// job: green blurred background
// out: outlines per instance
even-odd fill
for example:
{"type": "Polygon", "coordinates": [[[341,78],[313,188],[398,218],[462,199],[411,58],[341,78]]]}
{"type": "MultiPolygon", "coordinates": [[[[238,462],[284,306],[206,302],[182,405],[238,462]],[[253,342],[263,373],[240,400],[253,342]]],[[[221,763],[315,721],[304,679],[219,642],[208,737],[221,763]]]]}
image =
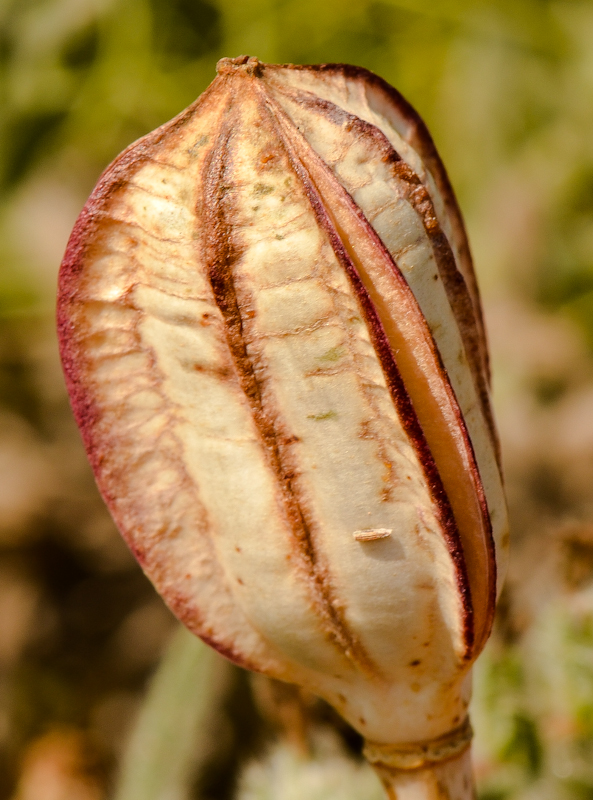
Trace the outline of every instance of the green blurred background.
{"type": "Polygon", "coordinates": [[[343,61],[371,68],[399,88],[425,118],[447,166],[467,221],[483,296],[493,358],[495,398],[507,475],[513,539],[511,569],[492,639],[477,669],[474,709],[476,766],[482,800],[583,800],[593,797],[593,2],[539,0],[244,0],[0,0],[0,798],[23,800],[136,800],[372,799],[381,797],[377,782],[358,761],[360,742],[320,703],[215,661],[182,635],[121,542],[97,494],[65,397],[53,328],[53,299],[58,267],[74,220],[103,168],[131,141],[167,120],[191,102],[214,77],[217,58],[247,53],[268,61],[307,63],[343,61]],[[156,752],[172,770],[167,788],[139,793],[139,762],[156,752]],[[169,645],[148,701],[145,688],[169,645]]]}

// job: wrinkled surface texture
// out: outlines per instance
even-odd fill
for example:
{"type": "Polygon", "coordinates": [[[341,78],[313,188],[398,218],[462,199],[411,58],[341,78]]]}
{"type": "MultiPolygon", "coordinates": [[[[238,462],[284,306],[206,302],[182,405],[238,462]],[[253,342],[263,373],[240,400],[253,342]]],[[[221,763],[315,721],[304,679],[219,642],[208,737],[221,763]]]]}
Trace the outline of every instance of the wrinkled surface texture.
{"type": "Polygon", "coordinates": [[[459,725],[467,713],[469,667],[488,637],[507,532],[496,439],[490,410],[488,363],[479,300],[463,226],[447,178],[424,126],[406,102],[384,82],[364,70],[336,65],[317,67],[271,66],[247,58],[221,61],[218,78],[189,110],[126,150],[105,173],[78,220],[62,266],[59,311],[62,356],[74,408],[100,488],[120,529],[157,589],[188,627],[238,664],[304,685],[328,699],[367,739],[392,743],[434,738],[459,725]]]}

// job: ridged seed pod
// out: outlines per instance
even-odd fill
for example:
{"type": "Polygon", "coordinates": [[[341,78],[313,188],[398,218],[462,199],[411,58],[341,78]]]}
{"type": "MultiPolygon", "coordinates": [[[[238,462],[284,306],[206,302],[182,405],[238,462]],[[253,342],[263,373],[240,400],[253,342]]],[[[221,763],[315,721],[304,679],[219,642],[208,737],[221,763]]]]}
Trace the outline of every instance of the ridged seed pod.
{"type": "Polygon", "coordinates": [[[74,410],[101,491],[118,526],[142,566],[175,614],[194,632],[237,664],[304,686],[328,700],[367,740],[367,752],[394,797],[471,797],[466,766],[457,767],[468,744],[469,670],[489,635],[508,535],[497,443],[490,406],[488,358],[478,294],[462,220],[443,167],[422,121],[396,91],[366,70],[341,65],[277,66],[242,57],[221,60],[214,83],[186,112],[128,148],[106,171],[78,219],[61,268],[58,316],[62,358],[74,410]]]}

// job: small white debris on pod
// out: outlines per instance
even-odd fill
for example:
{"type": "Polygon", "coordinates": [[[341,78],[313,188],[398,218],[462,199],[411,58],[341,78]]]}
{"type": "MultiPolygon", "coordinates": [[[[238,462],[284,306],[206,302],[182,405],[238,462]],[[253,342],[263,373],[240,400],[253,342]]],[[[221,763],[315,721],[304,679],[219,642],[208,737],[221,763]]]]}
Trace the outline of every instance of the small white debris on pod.
{"type": "Polygon", "coordinates": [[[392,529],[382,528],[374,528],[376,529],[359,530],[354,532],[353,535],[354,539],[361,542],[368,542],[388,538],[392,533],[392,529]]]}

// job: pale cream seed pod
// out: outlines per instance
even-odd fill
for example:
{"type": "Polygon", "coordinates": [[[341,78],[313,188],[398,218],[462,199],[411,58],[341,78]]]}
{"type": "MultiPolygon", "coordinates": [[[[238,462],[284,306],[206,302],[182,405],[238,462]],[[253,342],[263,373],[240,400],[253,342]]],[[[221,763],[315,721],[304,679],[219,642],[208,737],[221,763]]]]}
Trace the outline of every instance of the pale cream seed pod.
{"type": "Polygon", "coordinates": [[[122,534],[171,610],[195,633],[236,663],[303,686],[325,698],[367,739],[366,752],[393,798],[472,797],[467,713],[471,666],[489,635],[508,540],[507,521],[495,430],[490,406],[488,359],[478,292],[462,220],[441,161],[421,120],[397,92],[366,70],[340,65],[305,67],[265,65],[253,58],[222,59],[214,83],[186,112],[128,148],[104,173],[76,224],[62,265],[58,316],[62,357],[74,410],[101,491],[122,534]]]}

